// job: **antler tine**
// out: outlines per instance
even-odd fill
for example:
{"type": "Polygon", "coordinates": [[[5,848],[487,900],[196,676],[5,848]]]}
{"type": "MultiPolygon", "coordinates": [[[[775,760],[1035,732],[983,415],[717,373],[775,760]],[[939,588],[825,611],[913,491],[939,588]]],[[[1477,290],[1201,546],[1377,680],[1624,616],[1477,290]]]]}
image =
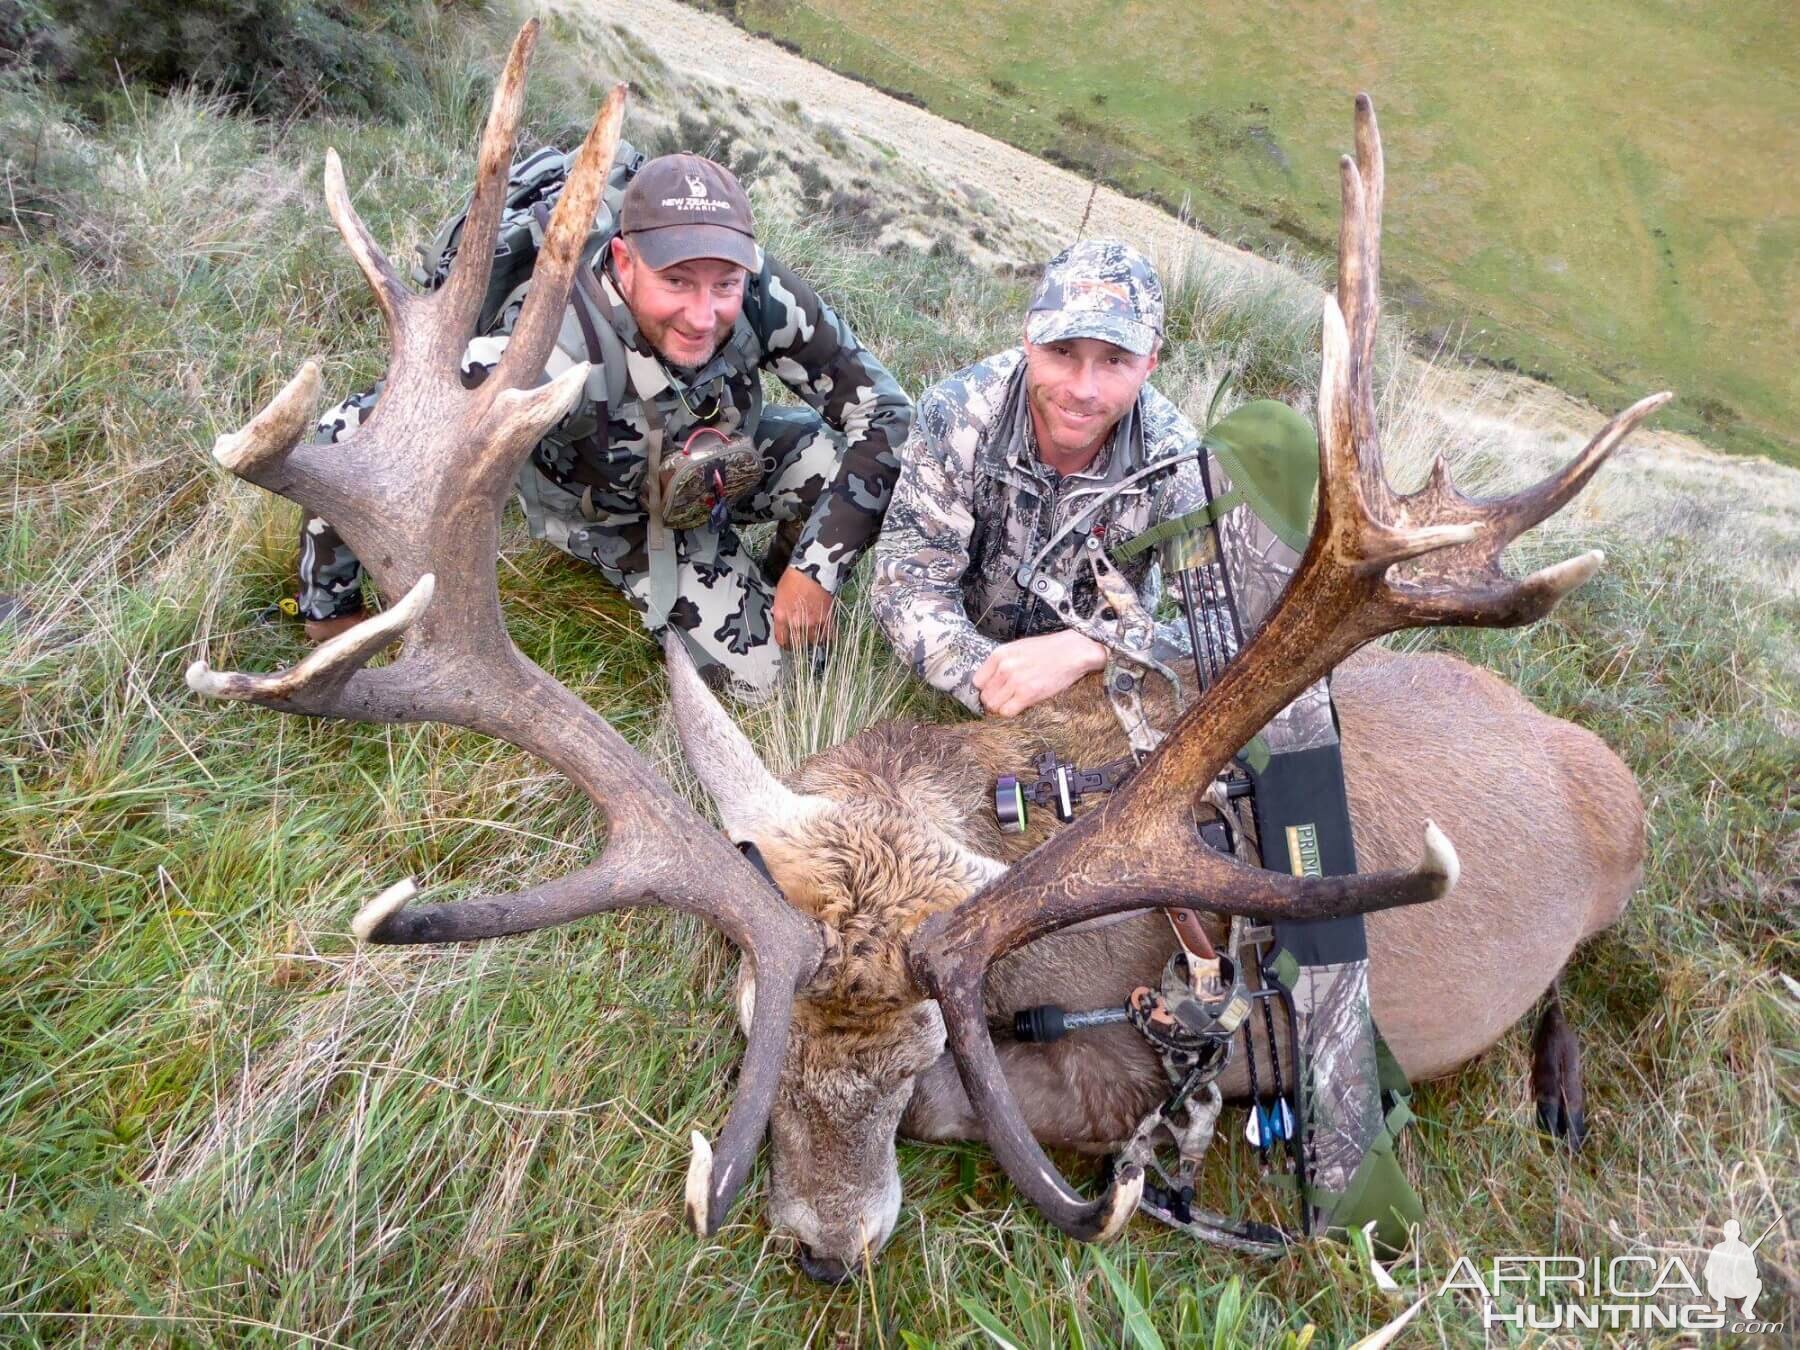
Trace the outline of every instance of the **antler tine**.
{"type": "MultiPolygon", "coordinates": [[[[1366,367],[1359,367],[1354,344],[1336,300],[1326,297],[1322,318],[1322,355],[1319,397],[1319,450],[1321,458],[1319,517],[1314,532],[1343,564],[1374,574],[1397,562],[1476,539],[1481,527],[1468,520],[1398,526],[1387,524],[1387,517],[1398,517],[1401,503],[1385,480],[1380,455],[1373,438],[1364,438],[1356,429],[1363,416],[1372,416],[1373,399],[1366,367]]],[[[1347,161],[1346,183],[1356,171],[1347,161]]]]}
{"type": "Polygon", "coordinates": [[[1328,296],[1324,348],[1327,361],[1334,357],[1330,310],[1335,308],[1343,323],[1346,346],[1339,353],[1339,377],[1335,382],[1320,381],[1321,437],[1327,435],[1327,417],[1335,440],[1333,451],[1352,462],[1341,479],[1322,478],[1322,490],[1341,483],[1344,492],[1358,491],[1362,499],[1348,519],[1384,518],[1391,514],[1394,495],[1381,470],[1378,453],[1374,380],[1375,347],[1379,323],[1379,242],[1382,162],[1372,105],[1364,94],[1357,99],[1358,157],[1340,157],[1341,216],[1335,301],[1328,296]]]}
{"type": "Polygon", "coordinates": [[[436,577],[428,573],[394,606],[327,641],[294,667],[267,676],[212,670],[204,659],[195,660],[186,671],[186,683],[196,693],[222,700],[248,701],[276,710],[321,715],[342,715],[344,686],[367,662],[408,630],[433,599],[436,577]]]}
{"type": "Polygon", "coordinates": [[[1514,537],[1558,512],[1582,490],[1611,454],[1642,421],[1673,398],[1673,391],[1661,391],[1645,397],[1613,417],[1590,440],[1580,453],[1559,471],[1529,488],[1514,494],[1498,504],[1508,517],[1509,538],[1514,537]]]}
{"type": "MultiPolygon", "coordinates": [[[[1597,550],[1549,566],[1520,581],[1507,576],[1499,562],[1504,549],[1522,533],[1558,511],[1586,485],[1616,447],[1642,421],[1674,396],[1665,391],[1643,398],[1611,419],[1565,467],[1533,486],[1500,500],[1464,498],[1448,480],[1435,481],[1401,503],[1415,518],[1461,518],[1473,541],[1420,557],[1400,574],[1385,577],[1381,597],[1381,632],[1409,626],[1509,626],[1531,622],[1549,612],[1564,596],[1590,578],[1604,560],[1597,550]]],[[[1417,534],[1448,526],[1410,526],[1406,533],[1417,534]]]]}
{"type": "Polygon", "coordinates": [[[309,429],[318,400],[321,373],[317,362],[309,359],[283,389],[239,431],[217,436],[213,452],[215,460],[232,474],[251,480],[264,469],[276,465],[296,446],[309,429]]]}
{"type": "Polygon", "coordinates": [[[597,210],[619,142],[627,90],[622,83],[609,91],[584,141],[550,221],[534,270],[532,285],[514,327],[502,361],[501,376],[512,384],[542,369],[562,322],[568,290],[597,210]]]}
{"type": "Polygon", "coordinates": [[[1381,231],[1385,191],[1385,162],[1373,101],[1366,92],[1356,95],[1354,112],[1356,164],[1363,194],[1361,238],[1365,284],[1361,297],[1367,311],[1367,320],[1360,329],[1358,356],[1372,371],[1374,345],[1380,310],[1379,272],[1381,231]]]}
{"type": "Polygon", "coordinates": [[[465,341],[472,334],[491,275],[494,245],[504,204],[506,184],[525,96],[527,71],[539,33],[539,21],[534,16],[523,25],[516,36],[492,98],[479,149],[475,187],[465,219],[456,256],[444,286],[433,302],[453,335],[465,341]]]}
{"type": "Polygon", "coordinates": [[[398,351],[406,339],[404,315],[418,300],[401,277],[351,204],[341,161],[335,149],[327,147],[324,186],[328,212],[352,255],[369,284],[383,315],[387,330],[398,351]]]}
{"type": "Polygon", "coordinates": [[[1410,871],[1305,879],[1245,867],[1205,846],[1194,827],[1195,795],[1276,712],[1358,647],[1388,632],[1419,624],[1509,625],[1534,619],[1591,574],[1601,559],[1592,553],[1515,582],[1498,565],[1505,543],[1567,502],[1625,435],[1669,396],[1654,395],[1614,418],[1572,464],[1545,482],[1498,503],[1461,497],[1440,464],[1423,490],[1401,499],[1386,484],[1376,432],[1373,375],[1384,164],[1373,105],[1361,95],[1356,104],[1357,157],[1340,162],[1342,203],[1337,294],[1324,304],[1319,415],[1321,474],[1318,521],[1292,582],[1240,655],[1190,705],[1157,751],[1123,787],[1081,820],[1061,830],[976,895],[919,925],[909,948],[909,968],[920,987],[938,999],[964,1086],[982,1113],[991,1145],[1014,1181],[1059,1226],[1076,1237],[1101,1238],[1113,1229],[1128,1177],[1095,1202],[1083,1203],[1056,1173],[1032,1138],[992,1050],[981,991],[990,964],[1029,941],[1081,921],[1148,905],[1205,907],[1216,912],[1302,919],[1354,914],[1442,897],[1455,885],[1460,865],[1448,840],[1427,821],[1422,859],[1410,871]]]}

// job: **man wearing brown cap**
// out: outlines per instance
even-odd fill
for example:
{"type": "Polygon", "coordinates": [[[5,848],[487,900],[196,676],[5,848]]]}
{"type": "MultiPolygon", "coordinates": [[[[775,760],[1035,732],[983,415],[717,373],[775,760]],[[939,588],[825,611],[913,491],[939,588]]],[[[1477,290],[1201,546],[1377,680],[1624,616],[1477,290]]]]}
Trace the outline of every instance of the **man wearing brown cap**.
{"type": "MultiPolygon", "coordinates": [[[[895,450],[910,428],[912,407],[892,377],[814,291],[758,246],[748,197],[728,168],[694,154],[674,154],[647,161],[622,146],[590,243],[595,263],[580,272],[546,379],[582,359],[592,363],[587,400],[541,441],[516,483],[532,534],[595,566],[627,598],[653,633],[673,625],[702,671],[747,693],[767,692],[778,673],[781,650],[821,637],[831,628],[833,596],[879,528],[898,468],[895,450]],[[763,521],[781,522],[767,558],[751,557],[737,527],[763,521]],[[761,376],[766,369],[806,404],[764,407],[761,376]]],[[[314,519],[302,529],[298,606],[311,636],[326,636],[362,618],[361,567],[325,521],[314,519]]],[[[561,185],[564,156],[547,149],[514,167],[501,240],[537,238],[561,185]]],[[[529,275],[490,294],[491,320],[468,346],[463,365],[465,383],[478,384],[498,362],[529,285],[529,275]]],[[[326,415],[320,433],[332,441],[352,431],[376,404],[379,386],[326,415]]],[[[419,280],[441,284],[459,235],[451,222],[419,280]]]]}

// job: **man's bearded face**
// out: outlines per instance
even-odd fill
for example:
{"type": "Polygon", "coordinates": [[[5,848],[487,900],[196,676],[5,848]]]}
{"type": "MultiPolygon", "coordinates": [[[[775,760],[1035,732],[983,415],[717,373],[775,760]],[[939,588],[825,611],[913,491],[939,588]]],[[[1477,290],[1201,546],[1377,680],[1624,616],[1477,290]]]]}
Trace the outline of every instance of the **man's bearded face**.
{"type": "Polygon", "coordinates": [[[613,240],[613,260],[620,291],[644,337],[668,365],[690,371],[704,365],[723,345],[742,309],[747,272],[742,267],[719,259],[691,259],[658,271],[650,269],[623,238],[613,240]]]}
{"type": "Polygon", "coordinates": [[[1090,338],[1071,338],[1040,345],[1026,341],[1027,394],[1041,455],[1061,472],[1085,466],[1103,446],[1121,417],[1131,407],[1156,363],[1156,356],[1140,356],[1107,342],[1090,338]]]}

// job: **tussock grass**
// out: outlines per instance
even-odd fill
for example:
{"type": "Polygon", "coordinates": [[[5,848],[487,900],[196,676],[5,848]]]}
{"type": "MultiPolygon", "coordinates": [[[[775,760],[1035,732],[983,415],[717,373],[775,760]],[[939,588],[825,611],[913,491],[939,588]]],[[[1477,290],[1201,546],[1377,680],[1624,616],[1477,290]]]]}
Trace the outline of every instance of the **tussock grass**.
{"type": "MultiPolygon", "coordinates": [[[[202,97],[135,98],[128,113],[85,130],[37,91],[4,94],[6,146],[42,146],[33,214],[0,226],[0,588],[27,608],[0,625],[0,1239],[0,1329],[18,1343],[663,1343],[978,1344],[991,1324],[1032,1345],[1128,1338],[1134,1298],[1171,1344],[1348,1340],[1393,1314],[1351,1249],[1319,1245],[1274,1268],[1193,1247],[1140,1223],[1106,1262],[1046,1229],[978,1147],[901,1149],[908,1208],[874,1276],[832,1293],[805,1284],[761,1224],[759,1180],[716,1240],[686,1236],[678,1219],[688,1129],[722,1120],[739,1050],[729,1003],[734,954],[699,924],[664,913],[625,914],[470,950],[353,950],[346,921],[360,901],[403,874],[449,898],[553,876],[593,855],[600,831],[586,803],[535,761],[463,731],[319,724],[194,700],[180,682],[190,658],[262,670],[296,659],[299,634],[265,610],[289,583],[295,510],[213,471],[206,451],[308,355],[323,353],[334,388],[373,377],[382,357],[376,317],[317,205],[323,145],[345,151],[359,207],[398,256],[455,204],[495,44],[446,29],[433,103],[412,126],[239,122],[202,97]]],[[[1688,1250],[1733,1213],[1755,1230],[1796,1210],[1795,1001],[1776,973],[1795,970],[1794,533],[1734,487],[1671,495],[1658,468],[1628,460],[1598,480],[1583,510],[1521,545],[1522,565],[1598,542],[1614,556],[1602,576],[1532,631],[1432,637],[1513,679],[1544,707],[1595,728],[1633,764],[1652,809],[1647,883],[1622,923],[1579,954],[1565,988],[1587,1055],[1592,1141],[1575,1161],[1544,1148],[1531,1125],[1526,1027],[1451,1080],[1423,1086],[1404,1154],[1432,1215],[1406,1282],[1430,1288],[1459,1252],[1688,1250]]],[[[911,389],[1013,339],[1025,292],[944,252],[879,251],[843,234],[771,215],[771,246],[815,276],[911,389]]],[[[527,540],[513,521],[499,569],[515,637],[691,792],[665,723],[658,657],[633,618],[580,568],[527,540]]],[[[1309,397],[1317,333],[1297,293],[1199,277],[1172,285],[1180,327],[1158,382],[1198,416],[1226,370],[1240,396],[1309,397]]],[[[943,716],[943,705],[904,682],[854,601],[828,663],[743,719],[778,767],[894,712],[943,716]]],[[[1571,447],[1526,447],[1516,426],[1463,423],[1419,382],[1394,378],[1382,395],[1396,479],[1415,478],[1439,446],[1483,489],[1521,480],[1571,447]]],[[[615,39],[593,34],[599,58],[550,61],[533,92],[538,128],[561,127],[616,69],[674,86],[615,39]]],[[[1799,1246],[1784,1226],[1759,1251],[1770,1312],[1791,1317],[1799,1246]]],[[[1244,1146],[1223,1141],[1208,1180],[1222,1199],[1255,1191],[1244,1146]]],[[[1479,1342],[1466,1306],[1431,1302],[1423,1335],[1479,1342]]],[[[35,171],[8,148],[15,183],[35,171]]]]}

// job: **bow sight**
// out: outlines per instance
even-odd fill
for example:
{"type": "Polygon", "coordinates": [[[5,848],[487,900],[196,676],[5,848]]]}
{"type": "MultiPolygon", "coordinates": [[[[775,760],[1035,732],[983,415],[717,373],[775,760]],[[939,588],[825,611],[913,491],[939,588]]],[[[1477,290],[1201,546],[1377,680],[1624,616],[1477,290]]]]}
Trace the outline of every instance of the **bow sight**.
{"type": "Polygon", "coordinates": [[[1045,751],[1034,763],[1036,777],[1025,781],[1014,775],[1001,775],[995,783],[995,811],[1000,828],[1007,833],[1023,833],[1027,827],[1029,805],[1052,808],[1060,821],[1067,823],[1074,819],[1074,804],[1086,795],[1111,791],[1118,786],[1135,766],[1134,758],[1124,757],[1087,772],[1058,758],[1053,751],[1045,751]]]}

